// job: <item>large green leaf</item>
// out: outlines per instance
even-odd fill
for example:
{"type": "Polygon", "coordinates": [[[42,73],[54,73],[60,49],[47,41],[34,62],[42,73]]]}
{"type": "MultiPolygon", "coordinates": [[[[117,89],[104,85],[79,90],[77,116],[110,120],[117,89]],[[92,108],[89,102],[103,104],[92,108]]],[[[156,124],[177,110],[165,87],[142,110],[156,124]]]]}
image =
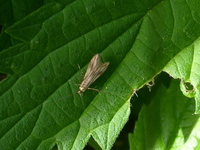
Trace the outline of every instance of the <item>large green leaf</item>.
{"type": "Polygon", "coordinates": [[[181,83],[181,88],[184,94],[189,97],[193,97],[195,98],[196,106],[196,112],[194,113],[199,113],[200,111],[200,83],[199,73],[200,67],[200,48],[199,44],[200,40],[199,37],[197,40],[177,54],[167,65],[164,69],[164,71],[168,72],[171,75],[176,78],[181,78],[182,82],[181,83]],[[190,83],[192,86],[191,88],[189,84],[186,83],[190,83]]]}
{"type": "MultiPolygon", "coordinates": [[[[0,115],[1,119],[0,146],[4,149],[51,149],[56,143],[59,149],[83,149],[91,136],[99,145],[103,149],[110,149],[115,141],[119,133],[128,119],[130,112],[130,99],[134,92],[139,89],[147,83],[164,69],[175,77],[172,73],[172,67],[177,64],[171,63],[177,56],[182,54],[189,47],[195,43],[198,45],[198,39],[200,32],[200,23],[199,10],[200,3],[198,0],[188,1],[179,0],[173,1],[166,1],[132,0],[116,1],[112,0],[106,1],[101,0],[93,1],[89,0],[79,1],[81,0],[73,1],[61,0],[48,3],[21,20],[20,20],[6,30],[9,35],[17,40],[22,42],[0,52],[0,71],[8,75],[8,77],[0,83],[0,115]],[[100,93],[88,89],[81,98],[77,93],[79,84],[89,61],[95,53],[100,53],[104,62],[109,60],[110,64],[108,69],[91,87],[101,89],[100,93]]],[[[179,61],[179,65],[187,72],[192,72],[195,68],[196,74],[195,83],[191,82],[196,92],[199,93],[198,65],[192,69],[184,66],[185,64],[179,61]]],[[[175,76],[186,82],[186,75],[182,76],[175,76]]],[[[197,58],[198,49],[194,50],[192,49],[193,55],[197,58]]],[[[194,94],[197,105],[200,97],[194,94]]],[[[198,59],[190,58],[190,64],[198,59]]],[[[199,104],[194,111],[199,112],[199,104]]]]}

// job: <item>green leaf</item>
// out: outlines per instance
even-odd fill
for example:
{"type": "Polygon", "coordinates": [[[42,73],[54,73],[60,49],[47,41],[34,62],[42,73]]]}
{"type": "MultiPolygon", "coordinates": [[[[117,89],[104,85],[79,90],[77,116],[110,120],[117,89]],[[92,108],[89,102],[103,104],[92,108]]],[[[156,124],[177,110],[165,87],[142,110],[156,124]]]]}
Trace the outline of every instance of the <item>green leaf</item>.
{"type": "MultiPolygon", "coordinates": [[[[29,15],[21,19],[21,12],[11,15],[17,15],[19,19],[10,28],[5,28],[5,32],[12,38],[20,42],[9,47],[0,52],[0,72],[9,76],[0,83],[0,147],[4,149],[52,149],[57,143],[58,149],[83,149],[91,137],[93,138],[102,149],[111,149],[117,137],[127,121],[130,113],[130,99],[136,90],[144,86],[163,70],[175,77],[171,72],[174,65],[172,62],[179,55],[186,54],[185,59],[189,58],[189,65],[194,62],[197,62],[196,67],[192,69],[188,66],[182,69],[188,74],[176,78],[181,78],[182,83],[190,82],[196,91],[194,93],[196,102],[196,112],[200,111],[199,102],[199,86],[198,59],[198,49],[192,50],[194,60],[183,51],[194,44],[198,45],[198,38],[200,34],[200,19],[198,15],[200,2],[198,0],[188,1],[179,0],[175,1],[166,1],[132,0],[118,1],[112,0],[108,1],[98,0],[94,1],[90,0],[80,0],[72,1],[62,0],[48,2],[44,5],[38,2],[32,10],[29,15]],[[101,55],[103,62],[109,61],[110,65],[106,72],[90,87],[102,90],[98,93],[87,89],[81,98],[77,93],[79,84],[87,68],[87,65],[93,56],[98,53],[101,55]],[[196,71],[195,82],[184,77],[194,70],[196,71]]],[[[185,64],[179,61],[181,68],[185,64]]],[[[8,40],[2,36],[1,41],[8,40]]],[[[189,49],[189,55],[192,49],[189,49]]]]}
{"type": "Polygon", "coordinates": [[[199,86],[200,81],[199,74],[200,62],[199,57],[200,59],[200,55],[199,51],[200,47],[199,44],[200,40],[199,37],[196,41],[187,47],[185,48],[180,52],[168,63],[164,69],[164,71],[168,72],[169,74],[175,78],[179,78],[182,80],[181,84],[181,88],[184,94],[185,95],[189,97],[194,97],[195,99],[196,105],[196,109],[195,113],[199,113],[200,111],[200,97],[199,93],[200,89],[200,84],[199,86]],[[190,85],[186,83],[190,83],[192,85],[190,85]]]}
{"type": "Polygon", "coordinates": [[[135,130],[134,134],[129,134],[130,149],[134,150],[147,149],[161,150],[168,149],[185,149],[189,150],[198,149],[199,145],[199,140],[200,132],[199,134],[200,127],[200,122],[199,115],[195,115],[193,114],[195,106],[194,100],[188,98],[183,95],[180,90],[176,90],[179,88],[179,82],[172,80],[172,81],[170,86],[168,90],[162,83],[159,87],[157,93],[153,97],[151,102],[148,106],[144,105],[140,113],[138,122],[136,123],[135,130]]]}
{"type": "Polygon", "coordinates": [[[42,6],[44,2],[44,0],[17,0],[13,1],[7,0],[0,0],[1,5],[0,10],[0,24],[4,24],[9,25],[13,24],[14,22],[20,20],[25,17],[29,14],[34,11],[38,8],[42,6]]]}
{"type": "Polygon", "coordinates": [[[12,43],[18,43],[19,41],[13,38],[9,35],[4,32],[4,30],[10,26],[17,21],[18,21],[25,17],[29,14],[34,11],[38,8],[42,6],[44,2],[41,0],[17,0],[13,1],[7,0],[0,0],[0,5],[1,3],[0,10],[0,25],[3,25],[3,29],[0,28],[1,29],[0,40],[0,51],[9,47],[10,46],[12,46],[12,43]]]}

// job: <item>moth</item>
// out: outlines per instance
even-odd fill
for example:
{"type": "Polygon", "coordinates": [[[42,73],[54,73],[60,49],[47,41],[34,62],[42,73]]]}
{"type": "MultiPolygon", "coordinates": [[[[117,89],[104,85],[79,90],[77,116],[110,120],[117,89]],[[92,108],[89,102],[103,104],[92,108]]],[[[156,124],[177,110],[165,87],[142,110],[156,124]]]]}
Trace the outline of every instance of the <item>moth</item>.
{"type": "MultiPolygon", "coordinates": [[[[86,72],[84,76],[83,80],[80,85],[79,88],[78,94],[80,94],[84,92],[84,91],[88,89],[93,89],[88,87],[95,81],[105,72],[109,65],[109,62],[102,63],[101,59],[99,54],[95,54],[97,55],[94,55],[89,64],[86,72]]],[[[95,90],[94,88],[93,90],[95,90]]]]}

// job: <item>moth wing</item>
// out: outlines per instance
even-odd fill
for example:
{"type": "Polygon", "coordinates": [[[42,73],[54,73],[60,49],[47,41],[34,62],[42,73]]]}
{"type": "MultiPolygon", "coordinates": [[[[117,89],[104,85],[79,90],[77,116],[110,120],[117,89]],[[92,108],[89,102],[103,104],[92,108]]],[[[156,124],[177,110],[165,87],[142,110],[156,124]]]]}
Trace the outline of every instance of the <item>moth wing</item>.
{"type": "Polygon", "coordinates": [[[100,57],[100,56],[101,55],[97,54],[95,55],[94,55],[89,64],[86,72],[83,80],[91,76],[92,73],[93,75],[93,71],[94,73],[97,69],[102,63],[100,57]]]}
{"type": "Polygon", "coordinates": [[[93,74],[92,75],[87,77],[85,81],[88,82],[85,84],[89,86],[88,87],[98,78],[105,72],[109,65],[109,62],[105,62],[107,63],[103,63],[102,65],[98,66],[98,68],[92,72],[93,74]]]}

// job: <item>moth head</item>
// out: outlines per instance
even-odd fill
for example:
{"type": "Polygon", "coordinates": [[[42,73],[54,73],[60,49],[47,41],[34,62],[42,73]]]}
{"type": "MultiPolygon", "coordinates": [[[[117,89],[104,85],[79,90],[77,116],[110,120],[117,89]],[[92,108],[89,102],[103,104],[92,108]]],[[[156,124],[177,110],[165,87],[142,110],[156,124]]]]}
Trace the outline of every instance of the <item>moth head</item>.
{"type": "Polygon", "coordinates": [[[82,87],[79,87],[78,95],[79,94],[80,94],[86,90],[82,87]]]}

